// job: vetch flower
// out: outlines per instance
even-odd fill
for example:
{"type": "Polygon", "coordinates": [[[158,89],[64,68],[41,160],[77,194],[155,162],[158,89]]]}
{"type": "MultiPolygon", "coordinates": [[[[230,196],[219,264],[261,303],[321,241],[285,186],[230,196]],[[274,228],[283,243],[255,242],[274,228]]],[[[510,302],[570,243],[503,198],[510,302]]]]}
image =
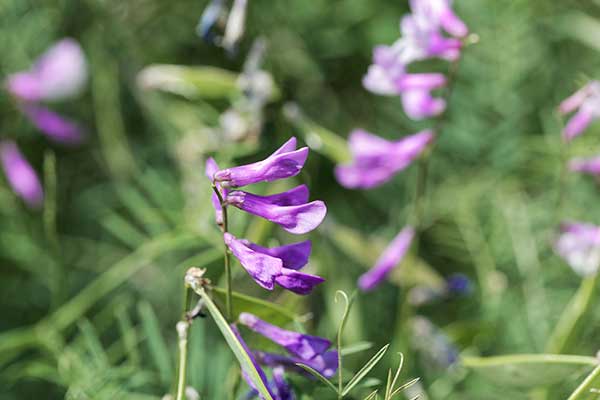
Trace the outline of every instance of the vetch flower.
{"type": "MultiPolygon", "coordinates": [[[[213,191],[211,199],[213,206],[215,210],[215,220],[218,226],[222,226],[224,221],[223,220],[223,212],[220,201],[216,193],[213,191]]],[[[214,180],[214,175],[219,169],[219,168],[215,160],[211,157],[206,160],[205,171],[206,175],[212,183],[214,180]]],[[[215,183],[216,188],[224,199],[227,195],[227,190],[217,183],[215,183]]]]}
{"type": "Polygon", "coordinates": [[[325,280],[320,277],[300,272],[284,267],[284,263],[281,259],[259,251],[263,248],[256,246],[252,249],[247,241],[237,239],[231,233],[224,233],[224,240],[226,244],[250,276],[262,287],[268,290],[272,290],[276,284],[297,294],[305,295],[311,292],[314,287],[325,280]]]}
{"type": "Polygon", "coordinates": [[[83,140],[84,136],[81,128],[74,122],[61,116],[45,107],[34,104],[27,104],[23,106],[23,111],[31,121],[38,129],[52,140],[66,144],[75,144],[79,143],[83,140]]]}
{"type": "Polygon", "coordinates": [[[25,102],[50,101],[60,100],[75,96],[83,89],[88,75],[85,57],[81,48],[75,40],[67,38],[56,43],[39,58],[30,71],[17,73],[8,77],[7,84],[8,90],[16,97],[25,102]]]}
{"type": "Polygon", "coordinates": [[[283,329],[268,323],[249,313],[243,313],[239,315],[239,322],[251,329],[251,330],[264,336],[285,349],[291,354],[296,356],[304,360],[309,360],[319,355],[324,354],[331,345],[330,341],[324,338],[303,334],[296,332],[283,329]]]}
{"type": "Polygon", "coordinates": [[[266,159],[262,161],[242,166],[234,167],[217,171],[214,175],[214,179],[226,188],[233,187],[240,187],[259,182],[267,182],[290,177],[297,175],[301,170],[308,156],[308,148],[306,147],[296,150],[296,138],[292,137],[270,156],[266,159]]]}
{"type": "Polygon", "coordinates": [[[285,379],[285,372],[283,367],[279,366],[273,368],[272,375],[273,386],[274,386],[277,396],[278,400],[295,400],[295,397],[289,385],[285,379]]]}
{"type": "Polygon", "coordinates": [[[336,350],[332,350],[320,355],[319,355],[309,360],[305,360],[297,357],[289,357],[284,355],[266,352],[258,351],[254,353],[259,363],[271,367],[281,366],[288,370],[307,375],[306,371],[296,365],[300,363],[307,365],[320,373],[325,377],[330,378],[335,375],[338,365],[338,354],[336,350]]]}
{"type": "Polygon", "coordinates": [[[405,168],[424,151],[434,138],[433,132],[427,130],[403,138],[397,141],[388,141],[363,130],[354,130],[349,137],[349,147],[354,159],[350,164],[337,166],[335,170],[336,178],[341,185],[348,188],[361,188],[366,189],[379,186],[391,179],[395,174],[405,168]]]}
{"type": "Polygon", "coordinates": [[[579,135],[596,119],[600,117],[600,81],[591,81],[582,88],[566,99],[559,105],[559,111],[562,115],[566,115],[570,113],[575,112],[566,125],[563,131],[563,137],[567,142],[579,135]]]}
{"type": "Polygon", "coordinates": [[[417,18],[425,20],[430,24],[440,26],[449,34],[456,37],[465,37],[468,33],[468,29],[464,22],[455,14],[451,6],[453,1],[449,0],[411,0],[410,5],[413,15],[417,18]]]}
{"type": "Polygon", "coordinates": [[[589,276],[597,273],[600,263],[600,227],[589,223],[571,222],[562,225],[558,239],[554,242],[554,248],[557,254],[559,254],[576,273],[582,276],[589,276]]]}
{"type": "Polygon", "coordinates": [[[571,171],[584,173],[596,176],[600,176],[600,156],[596,156],[591,158],[575,158],[569,162],[569,168],[571,171]]]}
{"type": "Polygon", "coordinates": [[[385,250],[376,263],[375,266],[360,277],[358,283],[359,288],[364,291],[370,291],[380,284],[387,276],[401,261],[409,249],[415,233],[413,227],[407,226],[398,234],[385,250]]]}
{"type": "Polygon", "coordinates": [[[41,206],[44,197],[43,190],[37,175],[34,170],[21,153],[15,143],[11,141],[0,141],[0,161],[8,181],[14,192],[23,199],[28,206],[33,207],[37,207],[41,206]]]}
{"type": "Polygon", "coordinates": [[[318,227],[325,217],[327,210],[325,204],[319,200],[306,203],[308,196],[308,189],[304,186],[300,186],[286,192],[269,196],[261,196],[241,191],[233,191],[229,193],[226,198],[227,204],[234,206],[249,213],[259,216],[279,225],[285,230],[294,234],[304,234],[313,230],[318,227]]]}
{"type": "Polygon", "coordinates": [[[268,248],[263,247],[248,241],[243,242],[252,250],[281,259],[284,268],[295,270],[299,270],[307,264],[311,251],[312,244],[310,240],[276,247],[268,248]]]}

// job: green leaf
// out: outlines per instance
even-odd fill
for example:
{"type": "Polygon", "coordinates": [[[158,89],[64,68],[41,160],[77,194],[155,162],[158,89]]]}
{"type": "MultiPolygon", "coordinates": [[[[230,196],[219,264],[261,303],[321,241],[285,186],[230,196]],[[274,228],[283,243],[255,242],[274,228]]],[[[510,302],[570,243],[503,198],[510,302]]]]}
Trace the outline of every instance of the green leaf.
{"type": "Polygon", "coordinates": [[[465,357],[461,360],[463,366],[474,370],[500,385],[523,387],[543,386],[557,383],[570,375],[587,371],[598,364],[598,360],[593,357],[566,355],[540,354],[520,354],[485,358],[473,357],[465,357]]]}
{"type": "Polygon", "coordinates": [[[246,351],[217,307],[212,300],[206,293],[203,287],[195,289],[197,294],[201,296],[208,311],[211,315],[233,353],[238,360],[242,369],[253,383],[256,389],[265,400],[273,400],[273,399],[267,387],[246,351]]]}
{"type": "Polygon", "coordinates": [[[163,336],[162,336],[158,320],[151,306],[148,302],[140,302],[138,305],[138,311],[141,320],[144,333],[148,343],[149,350],[156,367],[159,370],[162,383],[167,384],[169,383],[173,376],[172,361],[169,354],[169,350],[163,336]]]}
{"type": "Polygon", "coordinates": [[[389,347],[389,343],[382,348],[366,363],[348,383],[344,389],[342,393],[343,396],[347,395],[375,366],[382,358],[385,354],[389,347]]]}
{"type": "Polygon", "coordinates": [[[364,400],[372,400],[376,398],[378,391],[376,390],[374,391],[367,396],[364,400]]]}
{"type": "Polygon", "coordinates": [[[589,374],[575,390],[569,397],[568,400],[577,400],[582,399],[585,395],[589,394],[590,390],[592,389],[592,385],[597,381],[600,376],[600,364],[589,374]]]}
{"type": "Polygon", "coordinates": [[[338,393],[338,391],[332,383],[325,377],[317,371],[311,367],[307,365],[301,363],[297,363],[295,364],[309,373],[314,376],[327,386],[329,388],[336,393],[338,393]]]}

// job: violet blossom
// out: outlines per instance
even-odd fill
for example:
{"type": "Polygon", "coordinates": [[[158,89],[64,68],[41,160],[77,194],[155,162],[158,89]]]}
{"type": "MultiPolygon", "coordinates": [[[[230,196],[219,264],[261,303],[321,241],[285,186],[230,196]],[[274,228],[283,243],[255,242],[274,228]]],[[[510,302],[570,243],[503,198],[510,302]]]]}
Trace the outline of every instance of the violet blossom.
{"type": "Polygon", "coordinates": [[[582,276],[590,276],[597,273],[600,263],[600,227],[589,223],[573,222],[562,224],[560,234],[554,244],[554,248],[557,254],[561,256],[576,273],[582,276]]]}
{"type": "Polygon", "coordinates": [[[596,176],[600,176],[600,156],[597,156],[589,158],[578,158],[572,159],[569,163],[569,168],[571,171],[584,173],[596,176]]]}
{"type": "Polygon", "coordinates": [[[268,290],[273,290],[276,284],[297,294],[305,295],[311,292],[314,287],[325,280],[321,277],[296,271],[285,266],[283,259],[289,260],[294,258],[295,266],[299,265],[297,258],[308,258],[306,251],[310,252],[310,247],[307,248],[305,244],[288,245],[286,249],[277,248],[273,249],[265,249],[259,246],[252,244],[247,241],[238,239],[230,233],[224,233],[224,239],[225,243],[251,277],[262,287],[268,290]],[[282,258],[278,258],[268,254],[271,253],[280,254],[282,258]],[[304,250],[304,254],[299,255],[304,250]]]}
{"type": "Polygon", "coordinates": [[[427,130],[408,136],[396,141],[389,141],[372,134],[363,130],[355,130],[350,134],[349,143],[350,150],[353,156],[353,161],[349,164],[336,166],[335,176],[342,186],[349,188],[361,188],[365,189],[377,187],[388,181],[398,172],[405,168],[427,148],[434,138],[433,132],[427,130]]]}
{"type": "Polygon", "coordinates": [[[83,130],[74,122],[61,116],[45,107],[34,104],[27,104],[23,106],[23,111],[30,120],[40,131],[53,140],[67,144],[77,144],[83,140],[83,130]]]}
{"type": "Polygon", "coordinates": [[[8,182],[14,192],[24,200],[27,205],[33,208],[41,206],[44,196],[42,187],[35,171],[19,150],[15,142],[4,140],[0,142],[0,161],[8,182]]]}
{"type": "Polygon", "coordinates": [[[596,119],[600,117],[600,81],[591,81],[572,95],[563,101],[559,106],[559,111],[563,116],[574,112],[573,116],[569,119],[563,131],[563,137],[566,142],[570,141],[580,134],[596,119]]]}
{"type": "Polygon", "coordinates": [[[379,258],[374,266],[360,277],[358,283],[359,288],[364,291],[370,291],[380,284],[387,276],[401,261],[409,249],[413,239],[415,232],[411,226],[407,226],[396,236],[379,258]]]}
{"type": "Polygon", "coordinates": [[[335,375],[338,365],[338,352],[335,350],[331,350],[309,360],[305,360],[297,357],[293,357],[273,353],[258,351],[254,353],[258,362],[266,366],[273,367],[282,366],[288,370],[302,374],[306,374],[306,371],[297,365],[299,363],[304,364],[314,369],[324,376],[330,378],[335,375]]]}

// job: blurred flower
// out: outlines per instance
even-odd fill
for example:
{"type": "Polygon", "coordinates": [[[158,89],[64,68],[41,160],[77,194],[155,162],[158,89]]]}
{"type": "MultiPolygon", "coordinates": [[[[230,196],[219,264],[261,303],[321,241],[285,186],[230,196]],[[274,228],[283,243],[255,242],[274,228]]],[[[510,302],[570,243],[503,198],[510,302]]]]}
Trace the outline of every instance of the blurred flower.
{"type": "Polygon", "coordinates": [[[571,222],[562,225],[558,239],[554,242],[554,249],[569,265],[576,273],[582,276],[589,276],[597,273],[600,263],[600,227],[587,223],[571,222]]]}
{"type": "Polygon", "coordinates": [[[458,349],[454,346],[446,335],[430,321],[424,317],[416,316],[411,322],[414,346],[423,356],[425,361],[433,367],[438,368],[445,369],[455,364],[458,360],[459,354],[458,349]]]}
{"type": "Polygon", "coordinates": [[[358,283],[359,288],[364,291],[370,291],[380,284],[387,276],[391,270],[397,267],[409,249],[413,239],[415,231],[412,227],[407,226],[398,234],[385,250],[376,263],[375,266],[360,277],[358,283]]]}
{"type": "Polygon", "coordinates": [[[414,159],[418,157],[433,140],[433,132],[427,130],[403,138],[397,141],[389,141],[362,130],[354,130],[349,137],[349,146],[354,158],[351,164],[336,166],[335,173],[338,182],[346,188],[371,188],[379,186],[391,179],[395,174],[408,166],[414,159]]]}
{"type": "Polygon", "coordinates": [[[253,331],[262,335],[282,347],[291,354],[305,360],[309,360],[319,355],[324,354],[331,345],[330,341],[324,338],[303,334],[296,332],[283,329],[268,323],[249,313],[242,313],[239,317],[239,322],[249,328],[253,331]]]}
{"type": "Polygon", "coordinates": [[[600,117],[600,81],[591,81],[582,88],[566,99],[559,105],[559,112],[564,115],[575,112],[566,125],[563,131],[563,138],[567,141],[571,140],[582,133],[591,123],[595,119],[600,117]]]}
{"type": "Polygon", "coordinates": [[[283,355],[259,351],[255,352],[256,358],[261,364],[272,367],[282,366],[288,370],[303,374],[306,374],[306,371],[296,365],[298,362],[309,366],[328,378],[332,377],[336,373],[338,365],[338,354],[336,350],[332,350],[317,356],[307,361],[297,357],[290,357],[283,355]]]}
{"type": "Polygon", "coordinates": [[[460,274],[454,274],[447,277],[443,285],[436,286],[428,285],[419,285],[411,288],[408,294],[408,298],[410,303],[415,306],[423,306],[430,303],[450,298],[454,296],[466,296],[470,294],[472,290],[472,284],[470,280],[466,275],[460,274]]]}
{"type": "Polygon", "coordinates": [[[32,104],[25,104],[23,108],[24,113],[39,130],[55,141],[67,144],[78,144],[83,140],[84,136],[80,127],[74,122],[61,116],[45,107],[32,104]]]}
{"type": "Polygon", "coordinates": [[[596,176],[600,176],[600,156],[596,156],[591,158],[575,158],[569,162],[569,168],[571,171],[585,173],[596,176]]]}
{"type": "MultiPolygon", "coordinates": [[[[276,284],[286,289],[298,294],[305,295],[311,292],[314,287],[325,280],[321,277],[304,273],[285,267],[282,259],[270,255],[266,253],[261,252],[264,248],[239,239],[229,233],[224,233],[224,239],[225,243],[244,268],[255,281],[260,286],[268,290],[272,290],[276,284]]],[[[276,253],[282,249],[267,249],[268,251],[276,253]]],[[[285,254],[285,258],[289,259],[289,255],[285,254]]]]}
{"type": "Polygon", "coordinates": [[[292,138],[285,143],[281,147],[265,160],[251,164],[226,169],[217,171],[214,175],[214,180],[219,183],[224,187],[239,187],[260,182],[268,182],[297,175],[303,167],[308,155],[308,148],[306,147],[296,150],[296,138],[292,138]]]}
{"type": "Polygon", "coordinates": [[[285,380],[285,372],[283,367],[279,366],[273,368],[272,377],[273,383],[278,396],[278,400],[294,400],[295,397],[289,385],[285,380]]]}
{"type": "Polygon", "coordinates": [[[43,201],[43,190],[38,178],[34,170],[21,153],[14,142],[4,140],[0,142],[0,160],[3,169],[8,181],[14,192],[22,198],[29,207],[40,207],[43,201]]]}
{"type": "Polygon", "coordinates": [[[38,59],[30,71],[22,72],[9,76],[7,82],[8,90],[16,97],[26,102],[49,101],[61,100],[75,96],[80,93],[85,85],[88,76],[86,60],[82,49],[75,40],[68,38],[56,43],[38,59]]]}
{"type": "Polygon", "coordinates": [[[467,295],[471,293],[472,289],[472,282],[465,274],[456,273],[449,276],[446,280],[446,288],[448,293],[458,295],[467,295]]]}

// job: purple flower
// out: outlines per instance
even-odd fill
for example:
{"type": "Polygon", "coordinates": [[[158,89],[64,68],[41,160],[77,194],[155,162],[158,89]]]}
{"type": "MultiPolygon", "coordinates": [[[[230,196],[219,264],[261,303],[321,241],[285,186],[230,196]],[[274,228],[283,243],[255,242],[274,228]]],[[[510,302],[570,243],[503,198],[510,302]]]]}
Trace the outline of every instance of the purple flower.
{"type": "Polygon", "coordinates": [[[294,270],[298,270],[307,264],[311,250],[312,245],[310,240],[287,245],[277,247],[269,248],[262,247],[256,244],[245,241],[246,245],[251,249],[257,252],[272,256],[273,257],[281,259],[284,268],[294,270]]]}
{"type": "Polygon", "coordinates": [[[559,112],[564,115],[575,112],[566,125],[563,131],[563,138],[567,141],[571,140],[582,133],[591,123],[594,120],[600,117],[600,81],[591,81],[582,88],[566,99],[559,105],[559,112]]]}
{"type": "Polygon", "coordinates": [[[88,73],[85,57],[81,48],[75,40],[67,38],[56,43],[38,59],[30,71],[17,73],[8,77],[7,84],[8,90],[16,97],[26,102],[49,101],[59,100],[75,96],[82,90],[86,82],[88,73]]]}
{"type": "MultiPolygon", "coordinates": [[[[241,345],[248,356],[251,362],[258,373],[259,377],[273,398],[276,399],[275,395],[272,392],[269,385],[265,374],[260,365],[258,364],[254,355],[250,350],[243,339],[239,331],[235,325],[231,323],[230,327],[241,345]]],[[[251,379],[249,379],[247,371],[242,369],[242,375],[244,379],[252,389],[257,390],[251,379]]]]}
{"type": "Polygon", "coordinates": [[[261,364],[272,367],[282,366],[287,369],[299,373],[306,374],[306,371],[296,365],[298,362],[309,366],[328,378],[332,377],[336,373],[338,365],[338,354],[336,350],[332,350],[320,355],[319,355],[309,360],[304,360],[299,358],[286,356],[267,352],[255,352],[256,358],[261,364]]]}
{"type": "Polygon", "coordinates": [[[214,175],[214,179],[224,187],[240,187],[259,182],[268,182],[297,175],[301,170],[308,156],[308,148],[306,147],[296,150],[296,138],[292,138],[285,143],[275,152],[265,160],[247,165],[235,167],[217,171],[214,175]]]}
{"type": "MultiPolygon", "coordinates": [[[[215,210],[215,220],[218,226],[223,226],[223,213],[221,205],[217,194],[213,192],[211,199],[213,206],[215,210]]],[[[211,157],[206,160],[205,172],[210,181],[214,183],[214,175],[219,169],[219,168],[215,160],[211,157]]],[[[223,198],[227,197],[227,190],[217,183],[215,185],[223,198]]]]}
{"type": "Polygon", "coordinates": [[[460,273],[456,273],[449,276],[446,280],[446,287],[447,291],[451,294],[464,295],[469,294],[472,290],[472,284],[470,279],[465,275],[460,273]]]}
{"type": "Polygon", "coordinates": [[[586,173],[591,175],[600,176],[600,156],[596,156],[591,158],[575,158],[569,162],[569,170],[576,172],[586,173]]]}
{"type": "Polygon", "coordinates": [[[283,329],[268,323],[249,313],[242,313],[239,317],[239,322],[249,328],[253,331],[262,335],[284,348],[290,353],[304,360],[309,360],[326,352],[331,345],[330,341],[324,338],[303,334],[296,332],[283,329]]]}
{"type": "Polygon", "coordinates": [[[45,134],[52,140],[68,144],[75,144],[79,143],[83,140],[84,136],[80,127],[74,122],[61,116],[58,114],[44,107],[33,104],[27,104],[23,106],[24,112],[27,116],[38,129],[45,134]]]}
{"type": "Polygon", "coordinates": [[[560,255],[575,272],[582,276],[589,276],[596,273],[600,264],[600,227],[587,223],[574,222],[562,224],[560,234],[554,245],[555,252],[560,255]]]}
{"type": "Polygon", "coordinates": [[[253,279],[262,287],[268,290],[272,290],[276,284],[297,294],[304,295],[310,293],[315,286],[323,282],[323,278],[317,276],[299,272],[285,267],[283,260],[259,251],[263,248],[250,244],[246,241],[237,239],[229,233],[224,233],[224,239],[225,243],[253,279]]]}
{"type": "Polygon", "coordinates": [[[450,0],[411,0],[410,5],[413,15],[417,19],[421,19],[427,23],[433,25],[440,26],[448,33],[453,36],[460,37],[465,37],[468,33],[468,28],[464,23],[454,12],[451,7],[452,1],[450,0]]]}
{"type": "Polygon", "coordinates": [[[397,141],[389,141],[362,130],[354,130],[349,137],[349,147],[354,159],[351,164],[336,166],[335,173],[338,182],[346,188],[362,188],[366,189],[379,186],[391,179],[395,174],[405,168],[416,158],[420,155],[434,138],[433,131],[424,131],[403,138],[397,141]]]}
{"type": "Polygon", "coordinates": [[[392,269],[398,265],[403,258],[410,247],[415,232],[413,228],[409,226],[407,226],[398,234],[385,250],[376,263],[374,267],[360,277],[358,283],[359,288],[364,291],[369,291],[373,289],[383,281],[392,269]]]}
{"type": "Polygon", "coordinates": [[[0,161],[8,181],[14,192],[22,198],[29,207],[37,207],[41,206],[44,197],[42,187],[34,170],[21,153],[15,143],[11,141],[0,141],[0,161]]]}
{"type": "Polygon", "coordinates": [[[302,185],[286,192],[269,196],[261,196],[241,191],[234,191],[229,193],[226,198],[227,204],[232,205],[242,210],[261,217],[280,225],[285,230],[294,234],[303,234],[311,231],[318,227],[325,217],[327,210],[325,204],[321,201],[314,201],[307,203],[308,197],[308,189],[302,185]]]}
{"type": "Polygon", "coordinates": [[[285,375],[284,368],[280,366],[273,368],[272,378],[274,386],[276,390],[277,394],[277,400],[295,400],[295,397],[289,385],[285,380],[285,375]]]}

